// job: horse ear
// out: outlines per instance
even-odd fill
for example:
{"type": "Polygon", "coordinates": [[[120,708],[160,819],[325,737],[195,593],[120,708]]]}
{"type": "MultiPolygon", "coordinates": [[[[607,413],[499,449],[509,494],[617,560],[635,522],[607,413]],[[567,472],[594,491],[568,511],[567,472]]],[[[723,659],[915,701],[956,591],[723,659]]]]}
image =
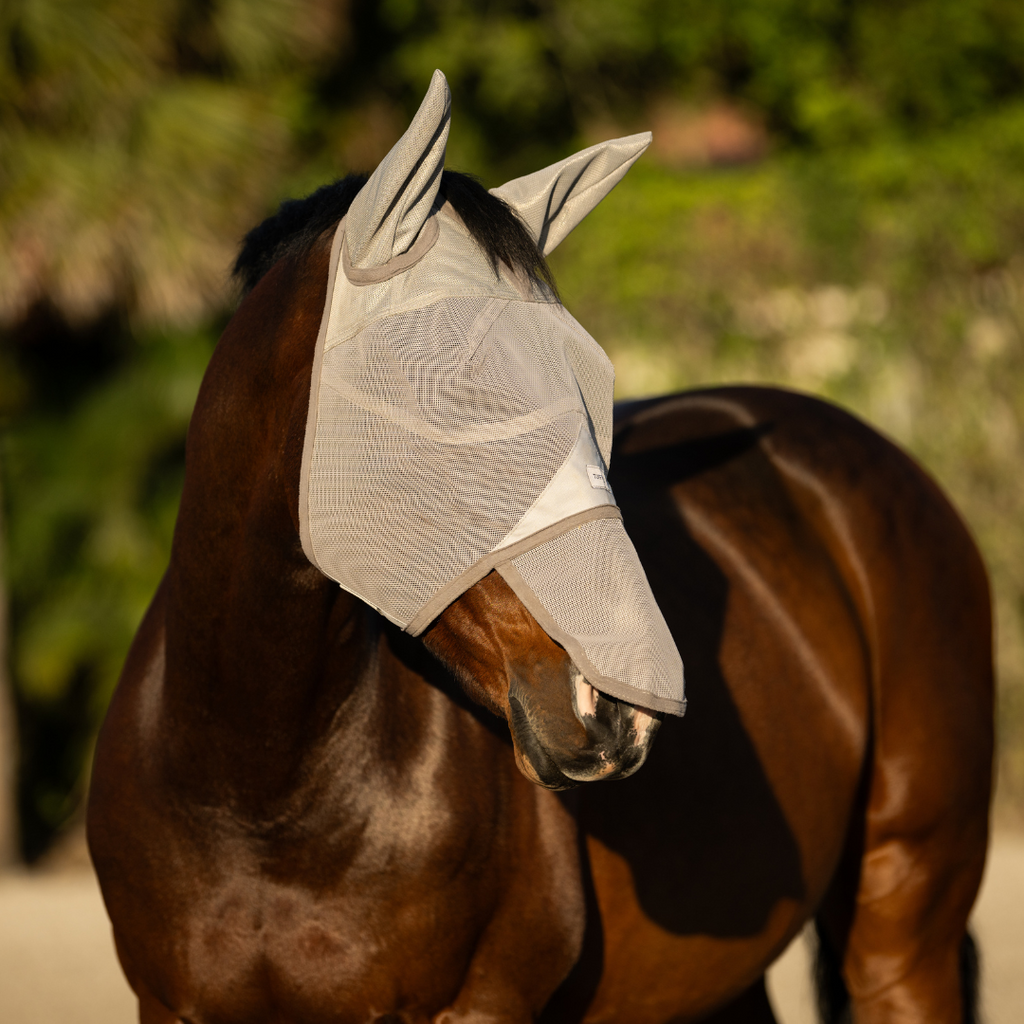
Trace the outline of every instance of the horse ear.
{"type": "Polygon", "coordinates": [[[646,132],[597,144],[547,168],[513,180],[491,191],[514,209],[529,229],[544,255],[549,254],[597,204],[612,190],[651,142],[652,133],[646,132]]]}
{"type": "Polygon", "coordinates": [[[350,265],[362,269],[381,267],[410,248],[427,219],[440,187],[450,123],[451,97],[445,77],[440,70],[435,70],[427,92],[409,127],[376,169],[351,204],[346,218],[345,241],[350,265]]]}

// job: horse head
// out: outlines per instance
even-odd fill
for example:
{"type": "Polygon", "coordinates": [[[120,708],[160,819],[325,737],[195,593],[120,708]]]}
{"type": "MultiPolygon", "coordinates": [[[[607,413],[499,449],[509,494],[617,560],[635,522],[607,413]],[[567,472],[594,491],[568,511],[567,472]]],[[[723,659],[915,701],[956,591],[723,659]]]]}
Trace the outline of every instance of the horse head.
{"type": "Polygon", "coordinates": [[[551,788],[628,775],[642,764],[662,713],[683,714],[682,662],[622,522],[607,477],[611,454],[613,368],[600,347],[563,307],[546,270],[545,257],[616,184],[651,141],[647,134],[606,142],[489,192],[462,179],[463,202],[453,205],[443,183],[451,97],[438,71],[412,124],[353,199],[335,234],[327,296],[315,354],[300,481],[299,520],[303,551],[322,572],[428,646],[459,678],[471,696],[509,721],[519,767],[529,779],[551,788]]]}
{"type": "Polygon", "coordinates": [[[636,771],[645,760],[661,720],[660,714],[604,694],[592,686],[565,650],[551,639],[499,574],[493,571],[446,608],[422,636],[424,644],[454,674],[470,697],[508,722],[518,766],[526,777],[548,789],[566,789],[580,782],[626,777],[636,771]]]}

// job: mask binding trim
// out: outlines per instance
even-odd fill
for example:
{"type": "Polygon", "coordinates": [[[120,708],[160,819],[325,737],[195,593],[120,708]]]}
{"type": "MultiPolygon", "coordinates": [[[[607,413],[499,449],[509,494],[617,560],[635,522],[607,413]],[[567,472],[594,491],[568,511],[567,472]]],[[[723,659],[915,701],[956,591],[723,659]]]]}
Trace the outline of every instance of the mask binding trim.
{"type": "Polygon", "coordinates": [[[299,493],[299,529],[301,546],[308,560],[317,568],[321,568],[315,556],[309,524],[309,479],[318,419],[320,383],[326,338],[332,307],[331,297],[334,293],[340,257],[344,239],[345,218],[342,218],[336,229],[332,245],[326,293],[327,297],[319,328],[311,374],[309,399],[300,472],[299,493]]]}
{"type": "MultiPolygon", "coordinates": [[[[439,228],[436,209],[428,217],[411,247],[405,252],[392,258],[389,262],[379,267],[361,268],[353,266],[350,261],[347,245],[342,245],[342,263],[346,278],[354,285],[361,286],[383,282],[409,269],[421,260],[433,246],[439,237],[439,228]]],[[[328,291],[328,301],[334,292],[328,291]]]]}
{"type": "Polygon", "coordinates": [[[417,637],[432,623],[434,619],[467,590],[490,572],[519,555],[559,536],[591,520],[607,518],[622,519],[621,511],[616,505],[607,504],[584,510],[549,526],[510,546],[494,550],[439,590],[419,611],[405,628],[405,632],[417,637]]]}

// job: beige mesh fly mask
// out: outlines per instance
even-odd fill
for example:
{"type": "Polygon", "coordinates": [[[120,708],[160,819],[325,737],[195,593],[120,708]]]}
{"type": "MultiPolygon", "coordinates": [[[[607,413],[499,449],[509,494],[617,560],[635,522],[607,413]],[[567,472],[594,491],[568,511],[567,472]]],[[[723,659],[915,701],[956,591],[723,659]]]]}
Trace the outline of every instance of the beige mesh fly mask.
{"type": "MultiPolygon", "coordinates": [[[[491,570],[497,570],[550,636],[564,647],[589,682],[604,693],[654,710],[684,713],[682,662],[624,526],[606,478],[611,449],[613,370],[605,354],[546,287],[500,265],[497,273],[452,208],[438,197],[450,113],[448,86],[438,71],[411,126],[363,187],[335,232],[327,300],[316,348],[300,484],[300,526],[304,552],[321,571],[405,630],[418,636],[443,609],[491,570]]],[[[645,135],[608,142],[493,191],[516,211],[546,254],[610,191],[650,141],[645,135]]]]}

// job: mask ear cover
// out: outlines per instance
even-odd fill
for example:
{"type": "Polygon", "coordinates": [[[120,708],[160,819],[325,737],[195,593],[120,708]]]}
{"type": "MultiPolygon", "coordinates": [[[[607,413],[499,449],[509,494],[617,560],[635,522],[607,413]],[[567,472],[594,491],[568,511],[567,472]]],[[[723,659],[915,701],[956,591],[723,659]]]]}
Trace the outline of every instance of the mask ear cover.
{"type": "Polygon", "coordinates": [[[646,132],[597,144],[539,171],[513,180],[490,191],[514,208],[542,251],[546,257],[615,186],[650,144],[653,134],[646,132]]]}
{"type": "Polygon", "coordinates": [[[436,202],[443,172],[451,112],[451,96],[444,74],[436,69],[426,94],[409,127],[376,169],[353,201],[346,217],[345,247],[349,265],[359,270],[371,270],[382,267],[409,250],[426,222],[436,202]]]}

